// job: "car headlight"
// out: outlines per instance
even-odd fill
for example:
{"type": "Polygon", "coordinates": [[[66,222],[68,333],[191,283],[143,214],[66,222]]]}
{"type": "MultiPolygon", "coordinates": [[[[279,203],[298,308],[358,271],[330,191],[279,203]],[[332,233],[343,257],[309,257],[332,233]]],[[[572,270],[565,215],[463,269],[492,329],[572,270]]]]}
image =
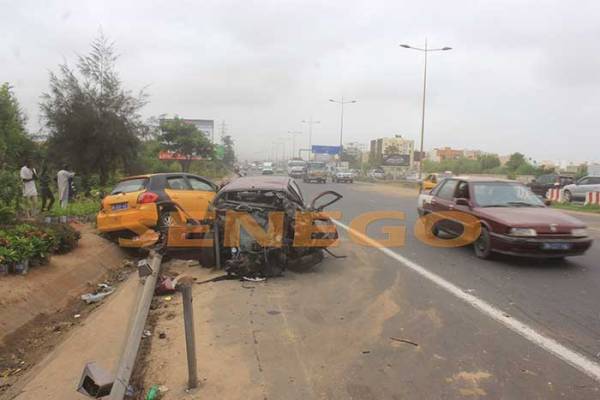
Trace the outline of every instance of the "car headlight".
{"type": "Polygon", "coordinates": [[[535,229],[531,228],[511,228],[510,230],[510,234],[514,236],[530,237],[537,236],[537,233],[535,229]]]}
{"type": "Polygon", "coordinates": [[[575,228],[577,229],[572,229],[571,232],[572,236],[580,237],[584,237],[588,236],[587,229],[585,228],[575,228]]]}

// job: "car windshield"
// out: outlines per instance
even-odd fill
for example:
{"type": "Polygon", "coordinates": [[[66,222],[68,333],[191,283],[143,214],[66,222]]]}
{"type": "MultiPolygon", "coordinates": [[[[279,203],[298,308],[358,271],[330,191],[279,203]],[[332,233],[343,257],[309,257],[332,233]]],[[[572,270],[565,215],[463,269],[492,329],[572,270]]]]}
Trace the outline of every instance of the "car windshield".
{"type": "Polygon", "coordinates": [[[112,191],[111,194],[128,193],[140,191],[144,189],[148,178],[138,178],[126,180],[119,182],[116,186],[112,191]]]}
{"type": "Polygon", "coordinates": [[[543,207],[544,203],[528,188],[520,183],[512,182],[478,182],[473,184],[473,189],[474,199],[477,204],[482,207],[543,207]]]}
{"type": "Polygon", "coordinates": [[[326,167],[324,163],[313,163],[309,164],[309,169],[314,170],[322,170],[326,169],[326,167]]]}

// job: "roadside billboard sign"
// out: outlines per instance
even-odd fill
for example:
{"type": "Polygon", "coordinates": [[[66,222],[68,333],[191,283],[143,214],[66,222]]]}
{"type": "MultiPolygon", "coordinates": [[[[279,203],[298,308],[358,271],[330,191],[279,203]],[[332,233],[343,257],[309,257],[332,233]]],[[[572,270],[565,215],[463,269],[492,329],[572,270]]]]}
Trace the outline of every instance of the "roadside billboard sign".
{"type": "Polygon", "coordinates": [[[408,154],[391,154],[387,155],[383,155],[382,165],[389,166],[409,166],[410,164],[410,155],[408,154]]]}

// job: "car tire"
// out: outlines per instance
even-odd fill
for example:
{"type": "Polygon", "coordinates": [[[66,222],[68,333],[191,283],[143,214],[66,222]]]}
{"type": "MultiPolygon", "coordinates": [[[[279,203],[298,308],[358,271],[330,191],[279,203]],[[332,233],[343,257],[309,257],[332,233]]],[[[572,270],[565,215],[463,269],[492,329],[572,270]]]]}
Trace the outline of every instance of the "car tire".
{"type": "Polygon", "coordinates": [[[570,191],[569,190],[565,190],[563,195],[565,203],[571,203],[572,199],[572,195],[570,191]]]}
{"type": "Polygon", "coordinates": [[[482,226],[480,235],[478,239],[473,243],[475,254],[478,258],[483,259],[488,259],[491,255],[491,238],[488,229],[484,226],[482,226]]]}

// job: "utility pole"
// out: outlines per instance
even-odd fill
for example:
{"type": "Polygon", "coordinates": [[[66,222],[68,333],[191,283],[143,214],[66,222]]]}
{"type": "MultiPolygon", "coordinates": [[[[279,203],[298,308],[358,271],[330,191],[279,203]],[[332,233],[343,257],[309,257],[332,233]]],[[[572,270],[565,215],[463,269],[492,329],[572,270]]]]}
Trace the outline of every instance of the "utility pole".
{"type": "Polygon", "coordinates": [[[319,121],[314,121],[311,116],[309,120],[302,120],[301,123],[309,125],[308,126],[308,143],[309,157],[308,155],[309,160],[307,161],[310,161],[312,157],[312,130],[313,124],[318,124],[321,122],[319,121]]]}
{"type": "Polygon", "coordinates": [[[357,103],[357,100],[355,100],[345,101],[343,95],[341,99],[342,100],[329,99],[330,103],[331,102],[337,103],[341,105],[341,115],[340,120],[341,118],[340,127],[340,146],[339,155],[337,163],[337,167],[338,165],[339,167],[343,152],[343,133],[344,111],[344,105],[346,104],[357,103]]]}

